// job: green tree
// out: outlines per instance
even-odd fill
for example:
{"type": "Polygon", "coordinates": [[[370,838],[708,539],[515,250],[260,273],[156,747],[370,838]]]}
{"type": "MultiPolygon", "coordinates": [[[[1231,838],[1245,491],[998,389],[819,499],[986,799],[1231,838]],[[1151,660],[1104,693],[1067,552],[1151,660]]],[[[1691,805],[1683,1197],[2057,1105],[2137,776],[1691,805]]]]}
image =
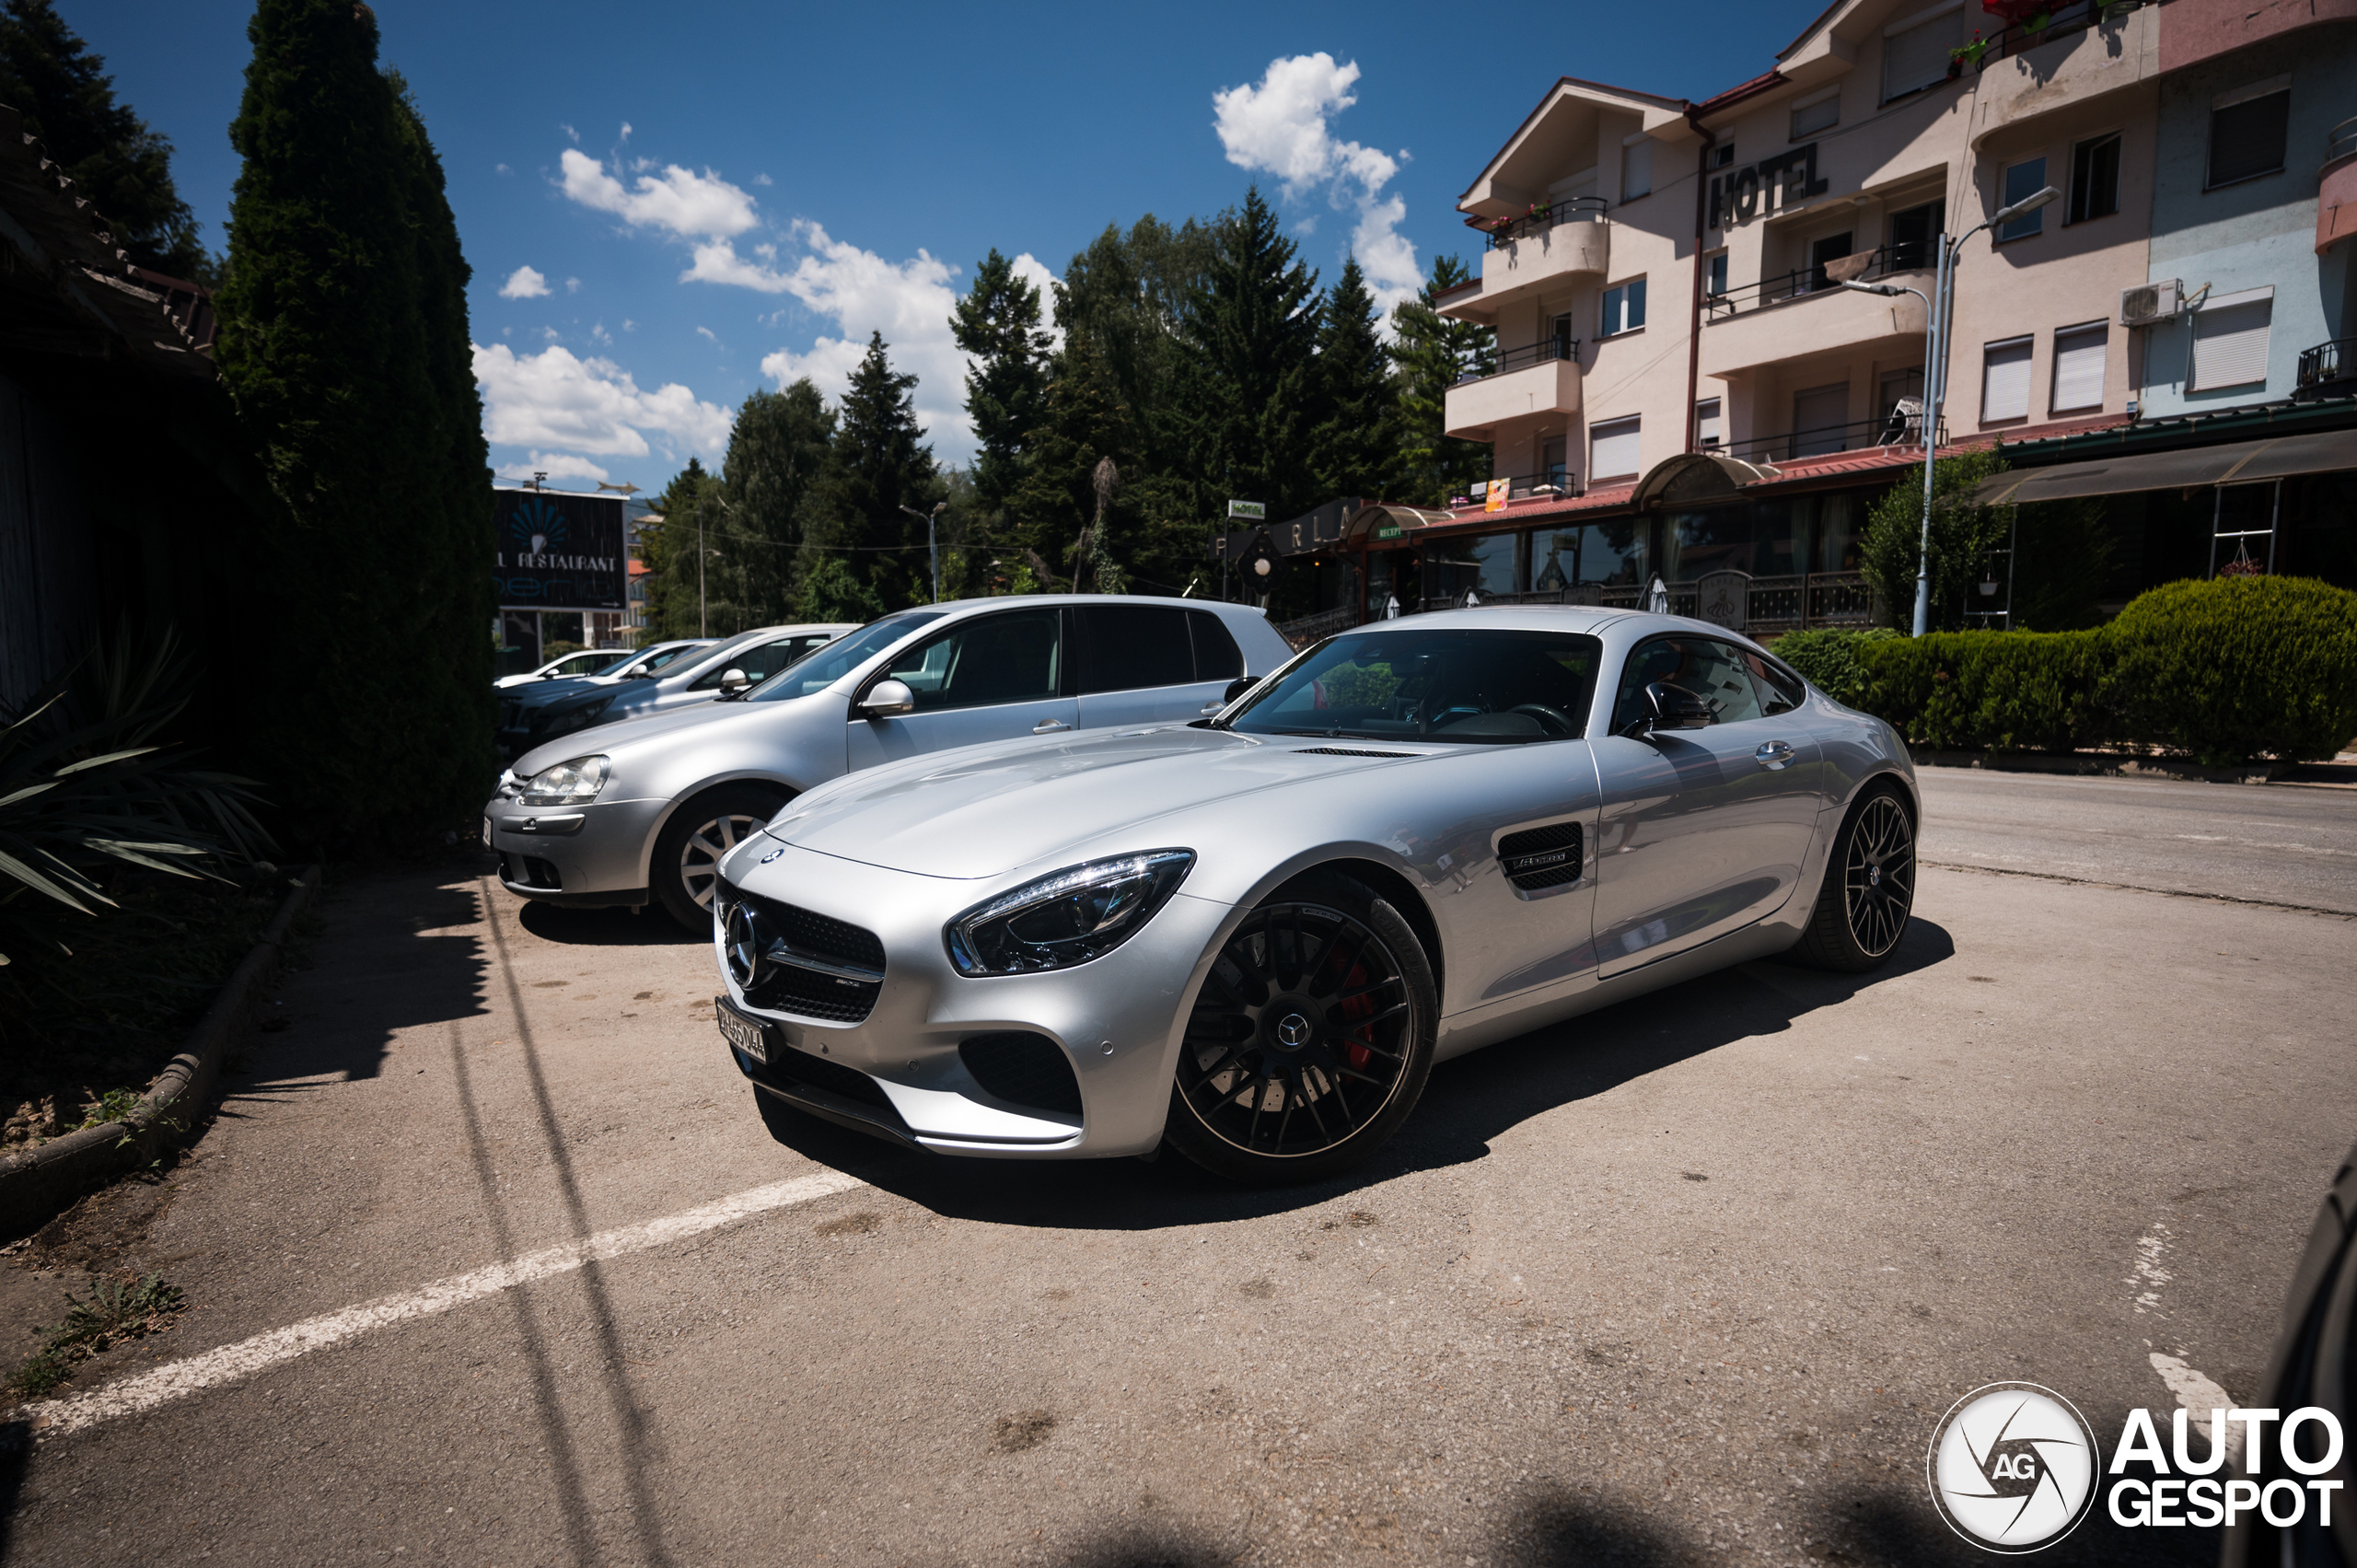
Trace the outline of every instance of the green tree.
{"type": "Polygon", "coordinates": [[[52,0],[6,0],[0,6],[0,102],[17,110],[53,159],[95,209],[132,262],[172,276],[210,285],[215,281],[215,264],[200,243],[198,224],[170,174],[171,144],[116,99],[104,62],[60,17],[52,0]]]}
{"type": "MultiPolygon", "coordinates": [[[[1069,581],[1079,566],[1077,552],[1081,532],[1091,526],[1097,505],[1093,476],[1098,463],[1109,457],[1126,469],[1137,459],[1134,427],[1106,358],[1092,335],[1068,337],[1047,398],[1046,418],[1028,437],[1028,451],[1020,485],[1009,498],[1006,538],[1018,548],[1030,550],[1069,581]]],[[[1113,532],[1134,534],[1134,517],[1116,518],[1113,532]]]]}
{"type": "Polygon", "coordinates": [[[1015,273],[1012,263],[994,248],[978,266],[973,286],[958,303],[949,323],[958,346],[976,359],[966,377],[967,406],[980,446],[972,472],[976,499],[987,510],[1000,507],[1019,479],[1024,440],[1044,415],[1052,335],[1043,330],[1041,291],[1015,273]]]}
{"type": "Polygon", "coordinates": [[[1317,356],[1319,421],[1309,435],[1309,467],[1325,499],[1354,495],[1372,500],[1383,497],[1395,472],[1399,447],[1395,390],[1390,378],[1390,355],[1377,331],[1379,316],[1356,260],[1349,258],[1319,312],[1317,356]]]}
{"type": "Polygon", "coordinates": [[[707,523],[731,588],[732,619],[748,627],[783,622],[791,617],[799,588],[794,577],[812,490],[830,465],[838,421],[807,377],[774,393],[759,389],[748,395],[737,412],[725,460],[720,498],[726,505],[712,508],[707,523]]]}
{"type": "Polygon", "coordinates": [[[871,334],[871,343],[842,401],[831,464],[814,490],[810,526],[806,529],[805,572],[815,571],[819,557],[841,552],[853,557],[846,564],[875,591],[887,610],[927,601],[931,596],[924,524],[900,508],[926,512],[946,494],[910,396],[917,377],[892,370],[880,332],[871,334]]]}
{"type": "MultiPolygon", "coordinates": [[[[700,617],[700,610],[709,600],[701,598],[697,569],[697,522],[701,516],[708,528],[723,515],[714,502],[720,496],[720,481],[693,456],[651,505],[662,521],[641,528],[641,557],[647,567],[644,643],[651,643],[699,636],[709,617],[700,617]]],[[[702,592],[708,597],[710,557],[705,558],[707,572],[702,592]]]]}
{"type": "Polygon", "coordinates": [[[793,619],[808,622],[865,622],[884,614],[884,608],[875,590],[858,576],[842,556],[824,556],[801,581],[793,619]]]}
{"type": "Polygon", "coordinates": [[[1492,329],[1444,317],[1434,308],[1434,297],[1469,281],[1473,274],[1457,256],[1436,258],[1431,280],[1415,299],[1401,302],[1393,312],[1396,343],[1393,352],[1399,418],[1399,489],[1395,498],[1414,505],[1440,506],[1490,478],[1492,451],[1490,446],[1446,436],[1444,401],[1448,388],[1466,377],[1492,374],[1495,367],[1495,335],[1492,329]]]}
{"type": "MultiPolygon", "coordinates": [[[[1936,464],[1929,552],[1929,631],[1961,630],[1968,594],[1981,576],[1992,551],[2004,548],[2012,526],[2011,508],[1980,506],[1973,497],[1982,481],[2010,466],[1998,450],[1966,450],[1936,464]]],[[[1891,490],[1876,500],[1870,512],[1861,552],[1861,567],[1875,595],[1882,622],[1904,630],[1911,629],[1922,528],[1923,474],[1920,464],[1904,471],[1891,490]]]]}

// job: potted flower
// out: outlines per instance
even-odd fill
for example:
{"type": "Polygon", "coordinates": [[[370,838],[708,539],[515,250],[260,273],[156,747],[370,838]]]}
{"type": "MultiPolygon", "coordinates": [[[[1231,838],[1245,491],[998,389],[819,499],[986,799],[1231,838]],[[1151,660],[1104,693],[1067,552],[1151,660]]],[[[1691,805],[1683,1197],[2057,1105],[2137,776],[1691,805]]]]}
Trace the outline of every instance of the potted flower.
{"type": "Polygon", "coordinates": [[[1979,67],[1989,47],[1988,41],[1984,40],[1980,30],[1976,29],[1971,40],[1966,44],[1951,50],[1948,75],[1951,80],[1958,76],[1966,66],[1979,67]]]}

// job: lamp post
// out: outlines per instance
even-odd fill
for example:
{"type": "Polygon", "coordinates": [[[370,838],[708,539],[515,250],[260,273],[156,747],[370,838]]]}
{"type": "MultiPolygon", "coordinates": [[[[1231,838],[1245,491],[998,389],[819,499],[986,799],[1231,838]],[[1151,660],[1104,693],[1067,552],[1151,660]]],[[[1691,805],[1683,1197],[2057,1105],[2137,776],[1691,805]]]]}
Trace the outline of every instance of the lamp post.
{"type": "MultiPolygon", "coordinates": [[[[1933,459],[1949,351],[1948,318],[1952,315],[1955,263],[1964,245],[1978,233],[2001,226],[2060,199],[2059,189],[2049,185],[2020,201],[2005,206],[1958,238],[1940,237],[1936,252],[1933,297],[1927,300],[1923,504],[1912,634],[1922,638],[1928,630],[1929,595],[1928,556],[1933,499],[1933,459]]],[[[1922,292],[1903,285],[1874,285],[1847,281],[1843,287],[1886,296],[1922,292]]]]}
{"type": "Polygon", "coordinates": [[[938,603],[940,599],[940,585],[936,534],[936,523],[941,513],[946,510],[947,503],[944,501],[936,504],[929,514],[902,505],[898,509],[926,523],[931,571],[931,602],[938,603]]]}
{"type": "Polygon", "coordinates": [[[726,514],[730,510],[728,503],[706,494],[699,497],[697,511],[698,541],[697,553],[699,574],[699,637],[708,635],[706,621],[705,560],[708,553],[704,547],[704,521],[707,504],[717,504],[726,514]]]}

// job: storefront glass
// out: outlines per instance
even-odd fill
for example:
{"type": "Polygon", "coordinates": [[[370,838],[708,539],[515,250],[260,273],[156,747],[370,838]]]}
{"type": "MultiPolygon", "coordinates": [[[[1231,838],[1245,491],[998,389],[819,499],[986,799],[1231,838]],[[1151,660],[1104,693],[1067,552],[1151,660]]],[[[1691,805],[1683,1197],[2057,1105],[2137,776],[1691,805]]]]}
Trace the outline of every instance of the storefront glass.
{"type": "Polygon", "coordinates": [[[1425,593],[1432,597],[1445,596],[1453,603],[1461,602],[1469,591],[1485,597],[1523,593],[1527,577],[1524,534],[1505,533],[1436,540],[1427,545],[1423,552],[1425,593]]]}
{"type": "Polygon", "coordinates": [[[1533,591],[1549,592],[1584,586],[1625,586],[1642,582],[1645,575],[1647,520],[1622,519],[1604,523],[1540,529],[1529,536],[1529,554],[1533,591]]]}

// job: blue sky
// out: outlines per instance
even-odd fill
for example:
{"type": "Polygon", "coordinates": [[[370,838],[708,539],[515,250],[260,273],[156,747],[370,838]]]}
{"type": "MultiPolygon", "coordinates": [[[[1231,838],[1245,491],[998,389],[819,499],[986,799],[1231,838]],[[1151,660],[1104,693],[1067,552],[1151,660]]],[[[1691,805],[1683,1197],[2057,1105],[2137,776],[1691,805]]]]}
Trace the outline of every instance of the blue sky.
{"type": "MultiPolygon", "coordinates": [[[[379,0],[384,61],[409,77],[440,152],[474,280],[470,310],[497,470],[585,489],[598,477],[659,488],[691,453],[717,461],[732,410],[747,392],[807,373],[831,395],[876,328],[900,367],[919,373],[918,408],[945,462],[969,459],[959,359],[944,321],[991,247],[1054,274],[1107,223],[1216,213],[1257,179],[1298,234],[1306,259],[1329,281],[1354,245],[1379,288],[1411,289],[1438,254],[1472,252],[1453,201],[1560,75],[1701,99],[1760,72],[1817,12],[1808,3],[1771,10],[1713,0],[1681,6],[1205,5],[1168,7],[544,4],[513,0],[379,0]]],[[[241,90],[249,7],[229,0],[59,0],[67,20],[106,57],[121,96],[176,143],[176,177],[218,250],[238,165],[225,135],[241,90]]]]}

